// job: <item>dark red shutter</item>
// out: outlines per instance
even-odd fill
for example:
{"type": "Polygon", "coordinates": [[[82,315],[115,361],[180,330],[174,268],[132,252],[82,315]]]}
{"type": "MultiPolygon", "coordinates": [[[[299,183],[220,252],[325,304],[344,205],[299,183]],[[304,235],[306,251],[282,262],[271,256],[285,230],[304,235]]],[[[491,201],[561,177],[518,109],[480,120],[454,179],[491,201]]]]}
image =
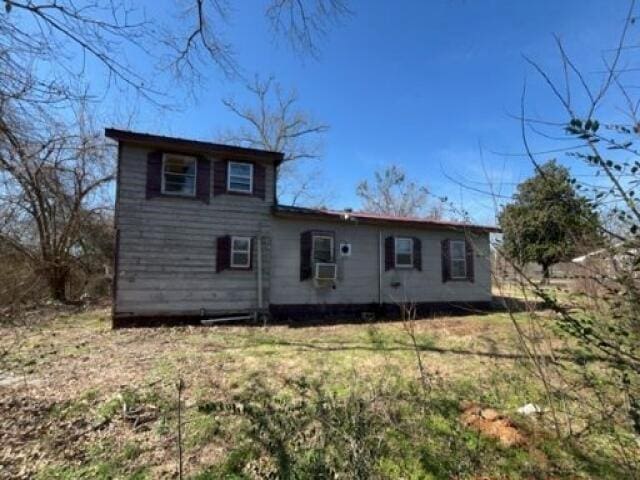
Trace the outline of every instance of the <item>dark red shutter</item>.
{"type": "Polygon", "coordinates": [[[385,240],[385,272],[395,267],[395,242],[394,237],[387,237],[385,240]]]}
{"type": "Polygon", "coordinates": [[[473,246],[471,241],[467,239],[465,242],[466,262],[466,266],[467,280],[474,282],[474,255],[473,246]]]}
{"type": "Polygon", "coordinates": [[[312,232],[306,231],[301,234],[300,239],[300,280],[303,281],[312,277],[312,264],[311,260],[312,246],[312,232]]]}
{"type": "Polygon", "coordinates": [[[231,245],[231,237],[227,235],[228,236],[222,236],[217,238],[216,266],[216,271],[220,272],[229,268],[230,267],[231,245]]]}
{"type": "Polygon", "coordinates": [[[450,244],[448,239],[446,239],[441,241],[441,249],[442,271],[442,283],[446,282],[450,280],[450,244]]]}
{"type": "Polygon", "coordinates": [[[214,170],[213,195],[216,196],[225,193],[227,189],[227,160],[220,160],[215,162],[214,163],[214,170]]]}
{"type": "Polygon", "coordinates": [[[254,164],[253,183],[253,195],[260,198],[264,200],[266,195],[266,169],[264,165],[258,164],[254,164]]]}
{"type": "Polygon", "coordinates": [[[422,269],[422,264],[421,251],[422,253],[421,244],[421,240],[418,238],[413,238],[413,265],[416,270],[421,271],[422,269]]]}
{"type": "Polygon", "coordinates": [[[211,183],[210,172],[211,168],[209,159],[202,157],[197,157],[196,190],[196,197],[200,200],[208,204],[210,200],[210,187],[211,183]]]}
{"type": "Polygon", "coordinates": [[[147,158],[147,167],[146,190],[146,199],[161,195],[162,175],[162,159],[163,153],[159,151],[153,151],[148,153],[147,158]]]}

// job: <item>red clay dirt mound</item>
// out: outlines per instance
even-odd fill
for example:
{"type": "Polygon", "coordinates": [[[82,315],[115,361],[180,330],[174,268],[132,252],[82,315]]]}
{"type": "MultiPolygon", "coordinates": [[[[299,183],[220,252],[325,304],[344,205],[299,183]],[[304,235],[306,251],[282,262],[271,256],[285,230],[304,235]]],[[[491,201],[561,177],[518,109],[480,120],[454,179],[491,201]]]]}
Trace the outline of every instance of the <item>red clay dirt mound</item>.
{"type": "Polygon", "coordinates": [[[508,447],[517,446],[525,444],[526,440],[522,433],[516,427],[511,420],[500,414],[496,410],[489,408],[484,408],[474,404],[461,404],[462,413],[460,417],[461,422],[466,426],[478,431],[485,436],[497,439],[503,446],[508,447]]]}

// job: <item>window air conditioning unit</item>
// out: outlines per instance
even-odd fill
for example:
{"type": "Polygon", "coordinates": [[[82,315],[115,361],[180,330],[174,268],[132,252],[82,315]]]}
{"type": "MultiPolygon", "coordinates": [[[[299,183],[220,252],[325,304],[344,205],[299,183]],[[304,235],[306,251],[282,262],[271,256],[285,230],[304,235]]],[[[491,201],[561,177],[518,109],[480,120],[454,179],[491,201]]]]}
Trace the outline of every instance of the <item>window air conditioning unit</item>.
{"type": "Polygon", "coordinates": [[[337,265],[334,263],[315,263],[315,280],[335,280],[337,275],[337,265]]]}

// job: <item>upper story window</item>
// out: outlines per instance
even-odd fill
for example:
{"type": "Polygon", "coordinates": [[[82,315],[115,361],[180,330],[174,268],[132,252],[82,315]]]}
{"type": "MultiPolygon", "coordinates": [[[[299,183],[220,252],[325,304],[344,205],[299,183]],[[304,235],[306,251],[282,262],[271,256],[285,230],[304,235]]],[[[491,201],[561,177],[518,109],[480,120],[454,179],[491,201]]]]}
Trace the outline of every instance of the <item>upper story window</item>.
{"type": "Polygon", "coordinates": [[[450,241],[450,256],[451,266],[450,270],[452,279],[463,279],[467,278],[467,269],[466,248],[465,241],[459,240],[454,240],[450,241]]]}
{"type": "Polygon", "coordinates": [[[410,268],[414,266],[413,257],[413,239],[409,238],[395,237],[395,267],[408,267],[410,268]]]}
{"type": "Polygon", "coordinates": [[[228,167],[228,182],[227,187],[228,191],[246,193],[253,193],[253,164],[236,162],[229,162],[228,167]]]}
{"type": "Polygon", "coordinates": [[[251,248],[251,237],[238,237],[234,236],[231,240],[231,257],[230,266],[233,268],[250,268],[251,248]]]}
{"type": "Polygon", "coordinates": [[[334,248],[333,244],[334,240],[332,236],[324,235],[313,235],[312,250],[312,261],[315,263],[332,263],[334,258],[334,248]]]}
{"type": "Polygon", "coordinates": [[[196,158],[188,156],[173,154],[164,154],[162,161],[162,178],[161,191],[163,194],[187,196],[195,197],[196,193],[196,171],[197,162],[196,158]]]}

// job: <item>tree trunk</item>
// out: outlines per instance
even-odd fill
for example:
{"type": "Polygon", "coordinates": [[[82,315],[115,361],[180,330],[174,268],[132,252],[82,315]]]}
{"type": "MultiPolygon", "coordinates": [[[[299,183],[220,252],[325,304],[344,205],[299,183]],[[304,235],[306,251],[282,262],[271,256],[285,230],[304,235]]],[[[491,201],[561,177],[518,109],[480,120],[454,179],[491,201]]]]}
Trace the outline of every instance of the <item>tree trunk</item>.
{"type": "Polygon", "coordinates": [[[546,264],[542,265],[543,272],[543,276],[541,284],[544,285],[548,285],[550,282],[550,265],[546,264]]]}
{"type": "Polygon", "coordinates": [[[52,299],[60,302],[67,303],[66,291],[66,287],[69,274],[69,268],[66,266],[54,265],[49,268],[47,274],[47,281],[52,299]]]}

